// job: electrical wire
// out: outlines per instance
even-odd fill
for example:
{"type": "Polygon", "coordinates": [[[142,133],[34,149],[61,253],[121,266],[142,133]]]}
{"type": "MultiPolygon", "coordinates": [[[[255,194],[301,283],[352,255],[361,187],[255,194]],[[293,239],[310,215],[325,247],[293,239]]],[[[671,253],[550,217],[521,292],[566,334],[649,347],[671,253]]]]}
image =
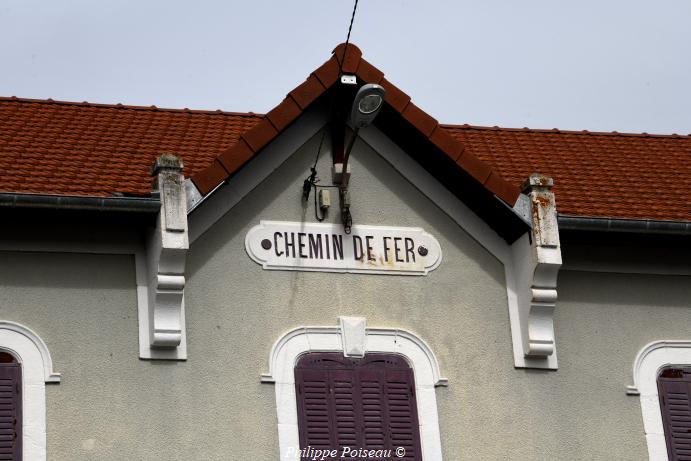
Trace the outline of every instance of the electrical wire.
{"type": "MultiPolygon", "coordinates": [[[[316,169],[322,148],[324,140],[326,133],[325,129],[322,134],[321,140],[318,149],[313,167],[310,168],[311,174],[303,181],[303,201],[307,202],[309,198],[310,193],[312,189],[316,184],[319,180],[316,175],[317,175],[316,169]]],[[[315,191],[315,201],[316,199],[316,189],[315,191]]]]}
{"type": "MultiPolygon", "coordinates": [[[[325,219],[324,213],[318,213],[318,197],[319,187],[326,188],[340,188],[339,186],[316,186],[319,181],[316,169],[327,130],[324,129],[313,165],[310,169],[310,175],[303,181],[303,192],[302,197],[304,202],[308,201],[310,193],[314,188],[314,208],[315,218],[320,222],[325,219]]],[[[348,47],[354,21],[359,0],[355,0],[347,35],[343,55],[341,59],[339,70],[339,74],[342,74],[343,65],[348,47]]],[[[349,209],[345,209],[345,215],[343,219],[345,231],[349,234],[352,223],[352,217],[350,214],[349,209]]],[[[329,113],[332,113],[334,109],[334,102],[332,97],[329,113]]]]}
{"type": "Polygon", "coordinates": [[[322,148],[326,133],[327,129],[324,129],[320,142],[318,149],[318,150],[312,170],[315,170],[317,165],[322,148]]]}
{"type": "Polygon", "coordinates": [[[358,4],[358,0],[355,0],[352,14],[345,44],[343,56],[341,60],[339,71],[339,74],[342,74],[343,63],[344,63],[350,37],[356,11],[358,4]]]}

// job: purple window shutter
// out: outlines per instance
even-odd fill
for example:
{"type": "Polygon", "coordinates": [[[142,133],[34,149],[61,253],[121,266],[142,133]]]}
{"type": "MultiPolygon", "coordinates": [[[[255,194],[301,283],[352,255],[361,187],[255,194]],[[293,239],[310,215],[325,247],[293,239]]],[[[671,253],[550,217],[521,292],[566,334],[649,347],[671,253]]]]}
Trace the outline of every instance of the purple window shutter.
{"type": "Polygon", "coordinates": [[[300,431],[300,447],[310,446],[318,449],[327,449],[335,444],[333,414],[331,406],[329,377],[328,370],[302,369],[296,369],[296,383],[298,416],[300,431]]]}
{"type": "Polygon", "coordinates": [[[663,423],[667,444],[669,461],[686,460],[691,460],[691,369],[668,368],[662,370],[658,379],[658,386],[663,423]]]}
{"type": "MultiPolygon", "coordinates": [[[[341,353],[312,353],[304,356],[299,360],[295,370],[299,428],[301,448],[338,449],[340,454],[343,447],[372,450],[391,450],[394,454],[397,447],[403,447],[406,451],[405,457],[396,459],[422,461],[413,371],[401,356],[382,354],[369,354],[361,359],[343,357],[341,353]]],[[[389,458],[367,458],[357,457],[358,461],[365,459],[376,461],[389,458]]]]}
{"type": "Polygon", "coordinates": [[[386,402],[385,389],[385,370],[370,366],[366,366],[358,369],[358,377],[360,396],[359,404],[362,409],[362,417],[360,425],[362,432],[362,437],[363,443],[359,446],[374,449],[386,449],[390,448],[390,437],[388,431],[386,402]]]}
{"type": "Polygon", "coordinates": [[[0,363],[0,460],[14,460],[18,461],[22,459],[22,416],[21,375],[21,366],[16,363],[0,363]]]}
{"type": "MultiPolygon", "coordinates": [[[[352,368],[330,370],[330,384],[332,392],[334,419],[334,430],[336,441],[334,446],[340,450],[344,447],[349,447],[353,449],[361,446],[361,429],[359,423],[359,406],[357,403],[359,396],[357,392],[355,381],[355,374],[352,368]]],[[[349,460],[349,458],[343,458],[343,460],[349,460]]]]}
{"type": "Polygon", "coordinates": [[[416,404],[413,371],[409,368],[404,370],[392,369],[386,371],[386,390],[388,413],[389,430],[392,448],[401,447],[405,448],[405,457],[398,459],[411,460],[422,460],[419,433],[419,427],[416,404]]]}

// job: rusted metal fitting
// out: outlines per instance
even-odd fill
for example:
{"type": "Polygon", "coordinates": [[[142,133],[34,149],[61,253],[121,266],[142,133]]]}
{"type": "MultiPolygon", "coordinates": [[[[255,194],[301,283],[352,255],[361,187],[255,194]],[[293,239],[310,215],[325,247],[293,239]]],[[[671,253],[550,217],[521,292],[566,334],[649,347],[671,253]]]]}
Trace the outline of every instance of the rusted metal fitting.
{"type": "Polygon", "coordinates": [[[521,192],[525,193],[529,192],[535,188],[543,188],[550,189],[554,186],[554,182],[552,178],[546,175],[540,173],[534,172],[524,181],[521,187],[521,192]]]}

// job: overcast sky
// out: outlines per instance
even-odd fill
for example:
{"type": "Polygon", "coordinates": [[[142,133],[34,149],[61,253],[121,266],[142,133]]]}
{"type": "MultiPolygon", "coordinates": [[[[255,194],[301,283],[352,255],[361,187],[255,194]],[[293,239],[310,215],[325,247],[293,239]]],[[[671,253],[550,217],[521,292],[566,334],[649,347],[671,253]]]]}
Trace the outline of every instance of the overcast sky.
{"type": "MultiPolygon", "coordinates": [[[[443,123],[661,133],[691,133],[691,0],[642,1],[638,0],[521,1],[513,0],[360,0],[351,38],[363,51],[363,56],[386,74],[387,78],[409,94],[417,104],[443,123]]],[[[242,1],[106,0],[0,0],[0,95],[111,103],[265,113],[331,55],[334,45],[345,41],[353,0],[242,1]]]]}

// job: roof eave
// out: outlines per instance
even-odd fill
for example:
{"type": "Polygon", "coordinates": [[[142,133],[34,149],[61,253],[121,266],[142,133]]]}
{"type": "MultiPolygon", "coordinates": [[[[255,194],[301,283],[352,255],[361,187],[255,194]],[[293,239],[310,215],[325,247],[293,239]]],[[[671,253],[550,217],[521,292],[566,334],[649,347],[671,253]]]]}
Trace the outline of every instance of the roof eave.
{"type": "Polygon", "coordinates": [[[86,211],[102,211],[123,213],[156,214],[160,209],[160,200],[155,198],[139,197],[104,197],[51,195],[18,193],[0,192],[0,208],[25,209],[40,209],[86,211]]]}
{"type": "Polygon", "coordinates": [[[638,219],[629,219],[598,217],[575,216],[559,214],[558,219],[559,230],[587,231],[596,232],[623,233],[648,234],[683,235],[691,235],[691,222],[638,219]]]}

